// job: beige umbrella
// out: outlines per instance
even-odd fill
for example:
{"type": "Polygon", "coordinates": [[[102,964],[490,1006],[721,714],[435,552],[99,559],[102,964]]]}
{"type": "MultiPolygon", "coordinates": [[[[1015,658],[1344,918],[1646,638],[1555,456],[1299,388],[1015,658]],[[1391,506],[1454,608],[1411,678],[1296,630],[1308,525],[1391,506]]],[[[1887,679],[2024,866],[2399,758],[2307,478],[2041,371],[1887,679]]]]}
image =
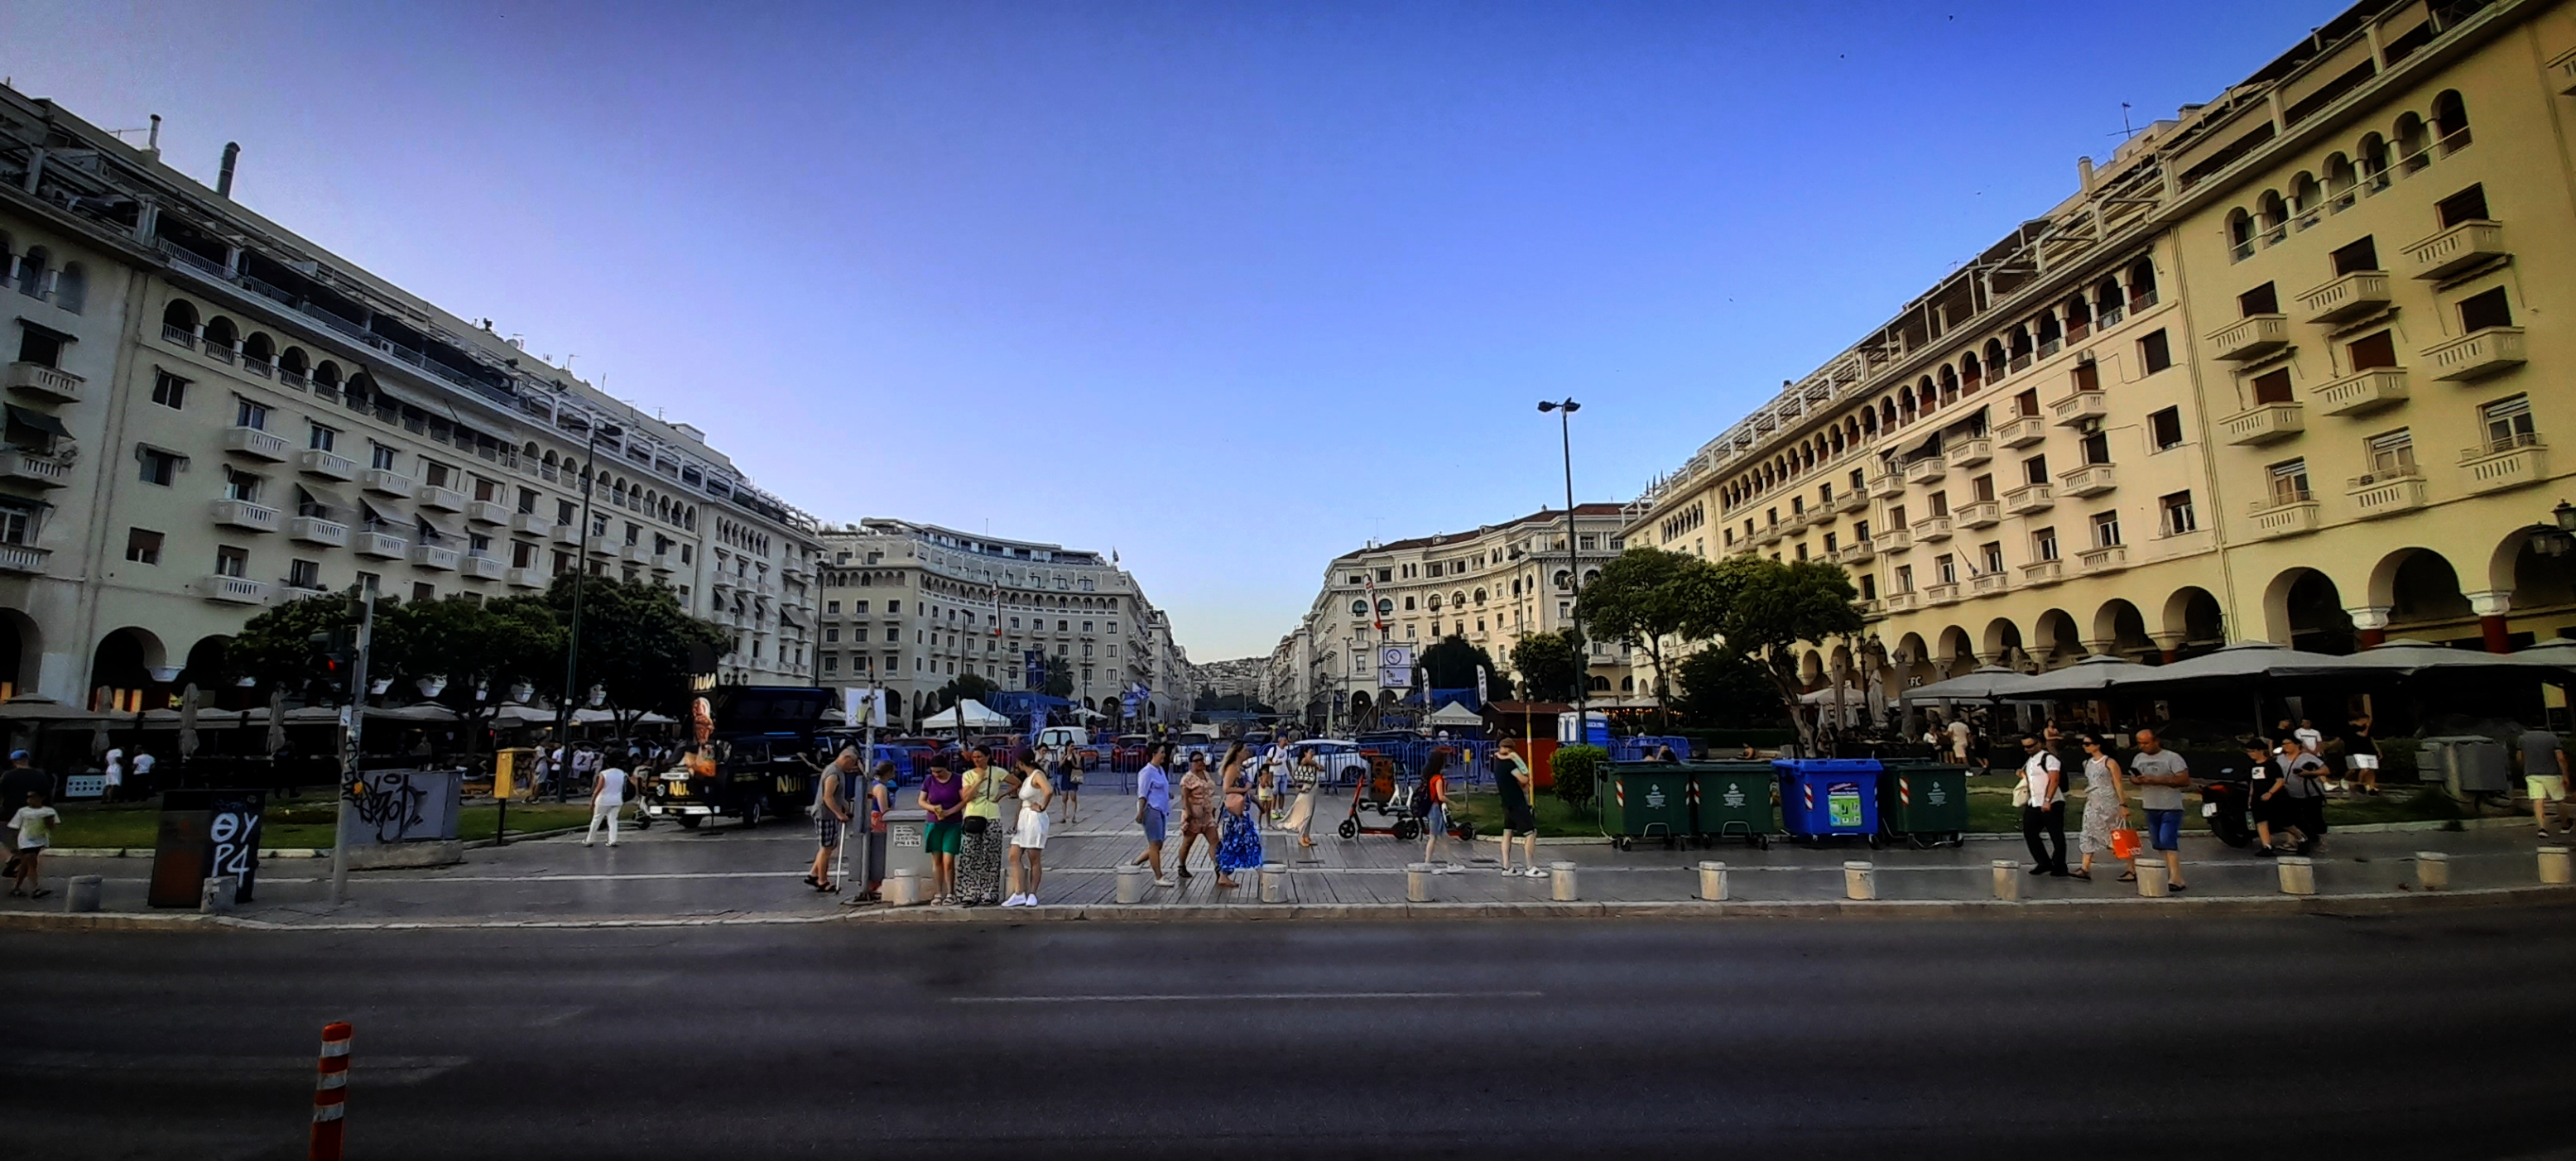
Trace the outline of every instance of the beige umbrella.
{"type": "Polygon", "coordinates": [[[179,728],[178,749],[183,758],[192,757],[198,748],[197,716],[201,694],[197,684],[191,683],[183,690],[179,715],[179,728]]]}
{"type": "Polygon", "coordinates": [[[284,705],[285,696],[282,684],[272,687],[268,710],[268,727],[266,741],[266,752],[273,756],[286,747],[286,713],[284,705]]]}
{"type": "Polygon", "coordinates": [[[103,713],[95,720],[91,742],[91,755],[93,759],[103,759],[111,747],[109,732],[109,716],[103,713]]]}

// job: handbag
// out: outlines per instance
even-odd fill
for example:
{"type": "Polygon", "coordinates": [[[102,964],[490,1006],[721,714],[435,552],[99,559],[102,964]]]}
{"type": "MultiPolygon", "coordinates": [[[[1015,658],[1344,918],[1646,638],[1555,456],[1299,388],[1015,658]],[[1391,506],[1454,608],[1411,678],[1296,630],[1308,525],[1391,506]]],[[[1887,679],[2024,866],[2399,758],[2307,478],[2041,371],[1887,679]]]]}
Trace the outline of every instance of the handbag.
{"type": "Polygon", "coordinates": [[[2012,805],[2017,808],[2024,808],[2030,806],[2030,787],[2026,777],[2017,776],[2012,794],[2012,805]]]}
{"type": "Polygon", "coordinates": [[[2141,848],[2140,834],[2135,828],[2119,827],[2111,830],[2111,840],[2112,852],[2115,858],[2124,861],[2132,860],[2137,856],[2141,848]]]}
{"type": "Polygon", "coordinates": [[[969,815],[962,820],[962,832],[968,834],[979,834],[986,833],[992,820],[983,816],[969,815]]]}

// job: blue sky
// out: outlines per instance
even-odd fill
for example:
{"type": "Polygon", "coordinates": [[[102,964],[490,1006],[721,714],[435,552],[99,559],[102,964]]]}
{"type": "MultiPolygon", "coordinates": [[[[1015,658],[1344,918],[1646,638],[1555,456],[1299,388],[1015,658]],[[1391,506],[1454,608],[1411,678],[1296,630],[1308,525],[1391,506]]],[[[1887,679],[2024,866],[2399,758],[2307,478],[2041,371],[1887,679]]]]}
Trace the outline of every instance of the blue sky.
{"type": "Polygon", "coordinates": [[[238,199],[464,317],[484,317],[637,405],[695,423],[763,485],[827,521],[884,514],[1122,553],[1199,661],[1264,652],[1307,606],[1329,557],[1367,541],[1458,530],[1562,502],[1555,421],[1533,410],[1538,398],[1577,396],[1575,474],[1582,500],[1622,499],[1980,248],[2071,192],[2077,155],[2108,156],[2129,103],[2140,126],[2241,79],[2340,9],[2325,3],[2014,4],[1164,3],[191,5],[20,0],[0,9],[0,73],[109,128],[163,116],[167,159],[210,182],[224,141],[243,144],[238,199]]]}

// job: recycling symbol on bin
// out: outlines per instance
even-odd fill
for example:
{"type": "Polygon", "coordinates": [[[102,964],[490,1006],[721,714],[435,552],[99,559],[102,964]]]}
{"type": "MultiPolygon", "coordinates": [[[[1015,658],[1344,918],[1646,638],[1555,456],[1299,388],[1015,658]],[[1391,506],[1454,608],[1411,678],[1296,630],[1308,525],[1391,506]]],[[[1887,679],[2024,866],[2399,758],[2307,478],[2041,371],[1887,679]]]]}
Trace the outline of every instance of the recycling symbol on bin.
{"type": "Polygon", "coordinates": [[[1661,787],[1653,787],[1649,789],[1646,801],[1649,808],[1660,809],[1666,805],[1666,797],[1661,787]]]}
{"type": "Polygon", "coordinates": [[[1928,789],[1926,797],[1927,804],[1934,806],[1945,805],[1947,800],[1946,791],[1940,784],[1936,783],[1928,789]]]}
{"type": "Polygon", "coordinates": [[[1730,808],[1740,808],[1746,805],[1746,796],[1740,787],[1730,784],[1722,798],[1724,805],[1730,808]]]}

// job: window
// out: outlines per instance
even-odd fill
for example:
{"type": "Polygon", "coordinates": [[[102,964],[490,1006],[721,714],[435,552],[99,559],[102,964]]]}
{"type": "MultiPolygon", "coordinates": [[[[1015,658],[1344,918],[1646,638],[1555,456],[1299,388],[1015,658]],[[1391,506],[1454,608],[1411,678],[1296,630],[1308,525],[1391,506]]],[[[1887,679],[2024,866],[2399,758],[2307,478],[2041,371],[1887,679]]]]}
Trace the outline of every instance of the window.
{"type": "Polygon", "coordinates": [[[1949,585],[1957,583],[1957,562],[1952,554],[1942,554],[1935,558],[1935,572],[1938,584],[1949,585]]]}
{"type": "Polygon", "coordinates": [[[2197,527],[2196,514],[2191,493],[2187,490],[2166,495],[2160,498],[2160,527],[2164,535],[2170,536],[2195,531],[2197,527]]]}
{"type": "Polygon", "coordinates": [[[2160,452],[2181,446],[2184,442],[2181,417],[2178,407],[2169,407],[2150,414],[2148,424],[2151,443],[2154,449],[2160,452]]]}
{"type": "Polygon", "coordinates": [[[189,381],[170,374],[165,371],[157,371],[151,395],[152,402],[175,410],[183,408],[186,390],[189,381]]]}
{"type": "Polygon", "coordinates": [[[2173,364],[2166,332],[2160,329],[2141,338],[2138,344],[2142,365],[2146,373],[2152,374],[2168,368],[2173,364]]]}
{"type": "Polygon", "coordinates": [[[2253,404],[2258,405],[2291,402],[2291,383],[2288,368],[2282,368],[2255,377],[2250,384],[2253,404]]]}
{"type": "Polygon", "coordinates": [[[1393,578],[1393,570],[1390,568],[1380,568],[1376,570],[1376,578],[1378,582],[1383,583],[1390,582],[1393,578]]]}
{"type": "MultiPolygon", "coordinates": [[[[826,601],[826,614],[837,615],[842,612],[842,603],[837,600],[826,601]]],[[[1017,619],[1013,618],[1013,626],[1017,627],[1017,619]]]]}
{"type": "Polygon", "coordinates": [[[124,558],[130,562],[152,565],[159,564],[164,538],[161,532],[130,527],[124,558]]]}
{"type": "Polygon", "coordinates": [[[1971,482],[1972,494],[1975,501],[1990,501],[1996,499],[1996,488],[1991,473],[1975,477],[1971,482]]]}
{"type": "Polygon", "coordinates": [[[21,500],[0,501],[0,543],[19,545],[32,545],[36,539],[38,511],[21,500]]]}
{"type": "Polygon", "coordinates": [[[450,487],[450,477],[453,469],[442,463],[424,457],[420,460],[423,476],[423,481],[426,485],[434,487],[450,487]]]}
{"type": "Polygon", "coordinates": [[[2047,484],[2050,480],[2046,457],[2040,455],[2031,457],[2023,461],[2025,480],[2026,484],[2047,484]]]}
{"type": "Polygon", "coordinates": [[[2536,433],[2527,396],[2519,395],[2485,405],[2481,408],[2480,415],[2490,451],[2537,444],[2536,433]]]}
{"type": "Polygon", "coordinates": [[[391,471],[396,469],[397,453],[393,447],[370,441],[370,467],[377,470],[391,471]]]}
{"type": "Polygon", "coordinates": [[[319,574],[319,562],[310,560],[296,559],[291,561],[287,581],[289,587],[310,590],[319,590],[323,587],[319,574]]]}
{"type": "Polygon", "coordinates": [[[2079,444],[2084,465],[2097,465],[2110,463],[2107,432],[2096,432],[2084,437],[2079,444]]]}
{"type": "Polygon", "coordinates": [[[2101,389],[2098,363],[2090,358],[2085,358],[2076,363],[2071,372],[2073,389],[2078,392],[2097,392],[2101,389]]]}
{"type": "Polygon", "coordinates": [[[2441,224],[2446,230],[2466,222],[2489,220],[2489,211],[2482,184],[2474,184],[2438,202],[2437,209],[2441,224]]]}
{"type": "Polygon", "coordinates": [[[2365,236],[2332,252],[2330,257],[2335,274],[2340,276],[2358,272],[2376,271],[2380,269],[2376,255],[2374,238],[2365,236]]]}
{"type": "Polygon", "coordinates": [[[2505,288],[2498,286],[2465,299],[2457,305],[2463,332],[2473,332],[2494,327],[2509,327],[2513,325],[2512,315],[2505,288]]]}
{"type": "Polygon", "coordinates": [[[247,550],[236,546],[218,546],[214,573],[221,576],[238,578],[246,575],[248,556],[247,550]]]}
{"type": "Polygon", "coordinates": [[[2094,547],[2113,547],[2123,544],[2118,512],[2114,510],[2092,514],[2090,519],[2094,547]]]}
{"type": "Polygon", "coordinates": [[[309,426],[308,437],[308,449],[330,452],[335,448],[337,432],[333,429],[315,424],[309,426]]]}
{"type": "Polygon", "coordinates": [[[840,639],[840,629],[836,626],[825,626],[823,633],[823,641],[827,643],[838,643],[840,639]]]}
{"type": "Polygon", "coordinates": [[[1901,565],[1896,568],[1893,578],[1894,584],[1894,591],[1898,593],[1911,593],[1915,588],[1912,565],[1901,565]]]}
{"type": "MultiPolygon", "coordinates": [[[[889,600],[887,611],[888,615],[896,615],[901,613],[901,604],[900,600],[889,600]]],[[[864,612],[864,608],[860,611],[864,612]]]]}
{"type": "Polygon", "coordinates": [[[242,397],[236,396],[237,408],[234,426],[256,430],[266,430],[270,408],[242,397]]]}
{"type": "Polygon", "coordinates": [[[2372,437],[2366,441],[2366,452],[2371,479],[2405,478],[2414,476],[2417,471],[2410,429],[2401,429],[2372,437]]]}
{"type": "Polygon", "coordinates": [[[2270,503],[2275,507],[2309,501],[2312,496],[2307,468],[2303,458],[2270,465],[2268,470],[2270,503]]]}
{"type": "Polygon", "coordinates": [[[854,602],[852,606],[852,613],[855,615],[864,616],[869,614],[869,603],[863,600],[854,602]]]}
{"type": "Polygon", "coordinates": [[[1888,519],[1890,527],[1901,529],[1907,527],[1909,523],[1906,510],[1903,505],[1891,505],[1888,510],[1888,519]]]}
{"type": "MultiPolygon", "coordinates": [[[[2042,413],[2038,392],[2036,388],[2023,391],[2013,398],[2013,414],[2017,417],[2037,417],[2042,413]]],[[[1854,491],[1862,490],[1860,484],[1855,480],[1854,491]]]]}
{"type": "Polygon", "coordinates": [[[65,338],[57,333],[22,322],[22,339],[17,361],[58,368],[65,338]]]}
{"type": "Polygon", "coordinates": [[[2391,331],[2383,330],[2347,343],[2346,349],[2353,373],[2397,366],[2391,331]]]}
{"type": "Polygon", "coordinates": [[[2033,558],[2040,561],[2055,561],[2061,559],[2058,538],[2053,526],[2036,530],[2032,534],[2033,558]]]}
{"type": "Polygon", "coordinates": [[[225,469],[226,482],[225,495],[227,499],[248,503],[258,503],[264,481],[263,477],[228,466],[225,469]]]}
{"type": "Polygon", "coordinates": [[[1981,563],[1979,567],[1986,573],[1998,574],[2004,571],[2005,566],[2002,546],[1999,541],[1984,543],[1980,548],[1981,563]]]}
{"type": "Polygon", "coordinates": [[[1857,577],[1861,600],[1874,601],[1878,596],[1875,578],[1874,574],[1864,573],[1857,577]]]}
{"type": "Polygon", "coordinates": [[[2250,317],[2280,313],[2275,283],[2268,282],[2239,295],[2240,316],[2250,317]]]}
{"type": "Polygon", "coordinates": [[[411,600],[417,603],[424,603],[436,600],[436,593],[433,585],[426,582],[416,582],[412,588],[411,600]]]}

